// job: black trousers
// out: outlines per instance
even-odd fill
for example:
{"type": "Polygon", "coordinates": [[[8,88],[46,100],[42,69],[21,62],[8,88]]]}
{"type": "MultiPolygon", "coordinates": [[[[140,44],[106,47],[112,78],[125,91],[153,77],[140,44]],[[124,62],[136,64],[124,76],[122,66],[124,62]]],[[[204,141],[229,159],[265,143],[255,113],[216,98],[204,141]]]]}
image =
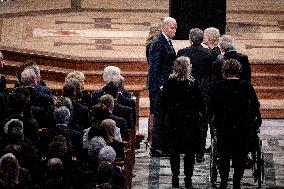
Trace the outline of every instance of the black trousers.
{"type": "MultiPolygon", "coordinates": [[[[185,180],[187,179],[191,179],[191,178],[193,175],[194,166],[195,162],[195,153],[193,152],[186,152],[184,158],[184,170],[185,180]]],[[[180,173],[180,154],[177,152],[173,150],[170,150],[170,161],[171,169],[173,176],[178,176],[180,173]]]]}
{"type": "Polygon", "coordinates": [[[233,188],[235,189],[239,189],[240,187],[240,182],[243,176],[245,168],[246,160],[248,153],[249,152],[241,151],[234,151],[228,152],[227,150],[225,151],[220,151],[220,150],[216,153],[218,153],[218,167],[221,180],[221,186],[226,186],[228,181],[230,169],[230,160],[232,160],[232,164],[234,169],[233,180],[233,188]]]}

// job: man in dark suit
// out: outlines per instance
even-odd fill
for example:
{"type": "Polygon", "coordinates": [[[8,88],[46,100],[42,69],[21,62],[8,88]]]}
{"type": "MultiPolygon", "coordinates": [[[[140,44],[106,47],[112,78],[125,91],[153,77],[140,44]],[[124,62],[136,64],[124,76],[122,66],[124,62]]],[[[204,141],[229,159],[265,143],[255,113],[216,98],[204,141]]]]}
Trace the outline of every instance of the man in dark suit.
{"type": "Polygon", "coordinates": [[[171,39],[175,36],[176,31],[177,27],[176,19],[170,17],[166,17],[163,21],[161,27],[162,31],[159,36],[154,39],[150,47],[149,56],[149,63],[148,74],[149,84],[148,88],[149,90],[150,106],[154,106],[154,120],[151,149],[152,150],[152,154],[154,157],[157,153],[157,156],[161,154],[160,149],[160,144],[159,137],[160,139],[159,118],[159,98],[161,90],[165,81],[167,81],[170,74],[172,70],[173,63],[176,57],[176,53],[172,45],[171,39]]]}
{"type": "Polygon", "coordinates": [[[113,82],[109,82],[104,88],[104,93],[107,94],[111,95],[114,99],[114,106],[112,112],[113,115],[120,117],[125,119],[127,126],[128,129],[133,129],[134,127],[132,118],[134,117],[132,115],[132,111],[131,107],[126,106],[119,103],[117,100],[119,94],[118,93],[118,88],[113,82]]]}
{"type": "Polygon", "coordinates": [[[111,94],[106,94],[102,96],[101,96],[99,100],[99,102],[104,104],[108,109],[110,113],[110,118],[114,120],[116,123],[116,125],[119,129],[120,127],[121,137],[124,139],[128,138],[128,130],[127,125],[125,119],[124,119],[121,117],[116,116],[112,114],[114,107],[114,99],[111,94]]]}
{"type": "Polygon", "coordinates": [[[46,150],[48,145],[56,135],[62,135],[71,142],[73,149],[77,156],[79,156],[82,150],[82,145],[83,137],[81,133],[72,129],[68,126],[69,122],[70,122],[71,116],[70,112],[68,108],[64,106],[62,106],[58,108],[55,108],[54,113],[54,119],[56,123],[55,127],[49,128],[46,132],[41,138],[41,147],[42,151],[46,150]]]}
{"type": "MultiPolygon", "coordinates": [[[[178,51],[177,55],[178,57],[183,56],[189,57],[190,58],[190,62],[192,66],[192,76],[199,82],[202,94],[204,98],[206,103],[207,103],[208,99],[208,92],[211,84],[212,74],[212,69],[213,57],[211,51],[208,49],[203,47],[201,44],[203,41],[203,31],[198,28],[194,28],[190,30],[190,38],[191,46],[185,48],[178,51]]],[[[207,120],[204,119],[203,137],[202,140],[203,149],[205,150],[206,141],[207,127],[207,120]]],[[[203,161],[203,159],[204,151],[201,151],[197,159],[197,161],[203,161]]]]}
{"type": "Polygon", "coordinates": [[[72,113],[72,118],[70,123],[70,127],[82,133],[84,129],[88,128],[90,126],[89,117],[89,111],[88,107],[85,106],[78,102],[77,98],[76,100],[77,91],[80,90],[78,80],[74,79],[70,79],[66,81],[63,87],[63,94],[61,94],[65,97],[69,97],[71,99],[72,103],[73,110],[72,113]]]}
{"type": "Polygon", "coordinates": [[[43,93],[36,89],[39,84],[38,79],[36,74],[32,68],[25,68],[21,74],[21,80],[22,86],[23,86],[28,89],[29,93],[30,102],[32,107],[32,112],[34,117],[37,121],[39,125],[40,128],[50,126],[48,125],[50,118],[50,114],[46,113],[49,112],[53,109],[53,101],[52,96],[43,93]]]}

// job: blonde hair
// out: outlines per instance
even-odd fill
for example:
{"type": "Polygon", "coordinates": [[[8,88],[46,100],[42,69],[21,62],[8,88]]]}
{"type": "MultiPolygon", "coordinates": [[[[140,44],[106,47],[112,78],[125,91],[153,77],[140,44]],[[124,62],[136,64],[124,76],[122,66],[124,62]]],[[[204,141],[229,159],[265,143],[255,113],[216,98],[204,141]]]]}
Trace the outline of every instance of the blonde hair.
{"type": "Polygon", "coordinates": [[[154,38],[158,36],[161,32],[161,25],[160,23],[158,24],[153,24],[150,28],[150,30],[146,40],[146,45],[150,44],[153,40],[154,38]]]}
{"type": "Polygon", "coordinates": [[[170,78],[173,78],[178,80],[181,81],[189,79],[192,79],[191,71],[191,67],[190,60],[188,57],[182,56],[180,57],[179,57],[175,60],[173,68],[173,72],[170,76],[170,78]]]}
{"type": "Polygon", "coordinates": [[[74,71],[72,72],[71,72],[67,75],[65,79],[65,83],[67,83],[67,81],[73,79],[78,81],[80,85],[81,90],[85,89],[84,88],[84,84],[85,76],[83,72],[79,71],[74,71]]]}
{"type": "Polygon", "coordinates": [[[220,36],[220,32],[217,28],[213,27],[208,27],[210,28],[206,28],[204,31],[204,36],[206,35],[208,37],[208,41],[215,46],[217,46],[219,41],[220,36]]]}

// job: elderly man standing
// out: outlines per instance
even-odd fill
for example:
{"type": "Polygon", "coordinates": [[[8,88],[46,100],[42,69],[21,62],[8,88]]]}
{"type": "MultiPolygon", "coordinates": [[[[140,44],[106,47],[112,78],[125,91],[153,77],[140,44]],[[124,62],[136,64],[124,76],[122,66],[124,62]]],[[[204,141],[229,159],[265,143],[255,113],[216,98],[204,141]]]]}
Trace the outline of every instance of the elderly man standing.
{"type": "Polygon", "coordinates": [[[164,82],[168,80],[169,76],[172,71],[173,63],[176,57],[176,53],[172,45],[171,39],[175,36],[176,31],[177,27],[177,23],[175,19],[170,17],[166,17],[162,22],[160,35],[155,38],[152,43],[149,50],[149,63],[148,74],[149,84],[148,88],[149,92],[150,104],[152,110],[151,114],[154,115],[154,120],[153,129],[149,128],[152,132],[151,156],[162,156],[161,147],[159,123],[160,112],[159,109],[159,98],[161,90],[163,86],[164,82]]]}

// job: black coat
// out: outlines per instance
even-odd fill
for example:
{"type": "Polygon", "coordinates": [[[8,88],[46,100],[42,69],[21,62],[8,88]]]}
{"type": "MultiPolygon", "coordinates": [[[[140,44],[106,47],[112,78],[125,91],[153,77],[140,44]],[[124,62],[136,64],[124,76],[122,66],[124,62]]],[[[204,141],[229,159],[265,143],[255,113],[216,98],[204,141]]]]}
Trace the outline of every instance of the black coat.
{"type": "Polygon", "coordinates": [[[130,107],[126,106],[125,106],[121,104],[116,101],[115,100],[114,107],[112,114],[114,115],[125,119],[127,126],[128,129],[130,129],[134,128],[133,122],[132,117],[133,119],[132,113],[132,109],[130,107]]]}
{"type": "Polygon", "coordinates": [[[162,119],[163,141],[163,145],[166,147],[168,144],[169,150],[174,149],[180,153],[189,152],[187,151],[195,152],[199,150],[200,144],[202,125],[202,117],[205,113],[205,103],[200,90],[197,82],[193,80],[193,81],[186,80],[184,81],[178,81],[174,79],[169,79],[168,83],[164,87],[162,91],[161,102],[162,119]]]}
{"type": "Polygon", "coordinates": [[[235,59],[235,60],[239,61],[242,67],[242,71],[240,75],[239,74],[239,78],[246,81],[251,82],[251,70],[249,60],[248,61],[248,56],[238,52],[234,50],[230,50],[232,51],[225,52],[224,57],[225,60],[231,59],[235,59]]]}
{"type": "Polygon", "coordinates": [[[79,132],[69,128],[70,127],[58,124],[54,127],[50,128],[45,132],[41,138],[41,146],[42,151],[46,150],[48,145],[56,135],[62,135],[66,138],[68,142],[71,142],[73,149],[72,149],[78,156],[81,152],[82,148],[83,136],[79,132]]]}
{"type": "Polygon", "coordinates": [[[72,120],[70,124],[70,127],[75,130],[81,132],[85,129],[90,127],[89,114],[89,109],[88,107],[81,104],[79,102],[73,101],[72,104],[73,105],[72,120]]]}
{"type": "Polygon", "coordinates": [[[127,139],[129,137],[128,134],[128,130],[126,122],[124,118],[119,117],[112,114],[111,114],[110,118],[116,122],[116,126],[121,129],[120,130],[120,131],[122,139],[127,139]]]}
{"type": "Polygon", "coordinates": [[[213,85],[211,90],[210,97],[210,102],[209,107],[214,117],[213,122],[213,126],[216,130],[217,136],[217,148],[220,150],[229,150],[233,149],[238,150],[248,150],[252,148],[253,142],[252,140],[256,130],[255,123],[256,118],[260,115],[259,110],[260,106],[255,92],[251,84],[245,81],[237,79],[226,79],[218,82],[213,85]]]}
{"type": "Polygon", "coordinates": [[[212,73],[212,69],[213,57],[211,52],[209,49],[205,48],[201,45],[193,45],[188,47],[187,47],[178,51],[177,55],[178,57],[183,56],[189,57],[190,58],[190,62],[192,65],[192,75],[197,81],[201,82],[205,80],[207,81],[211,81],[212,73]]]}
{"type": "Polygon", "coordinates": [[[136,118],[137,120],[136,113],[136,101],[134,99],[124,96],[122,96],[124,95],[120,93],[118,96],[117,101],[118,103],[131,108],[132,112],[132,120],[134,127],[136,124],[136,118]]]}
{"type": "Polygon", "coordinates": [[[192,76],[199,82],[202,93],[202,94],[207,101],[208,95],[208,91],[210,87],[212,78],[212,65],[214,58],[210,49],[205,48],[201,45],[192,45],[190,46],[185,48],[178,51],[177,55],[178,57],[183,56],[189,57],[190,58],[190,62],[192,65],[192,76]]]}
{"type": "Polygon", "coordinates": [[[162,33],[157,37],[155,38],[151,44],[149,54],[149,67],[148,69],[149,91],[153,91],[155,92],[159,91],[161,86],[167,81],[169,76],[172,71],[173,63],[176,57],[176,55],[175,51],[169,44],[167,40],[163,34],[162,33]]]}

